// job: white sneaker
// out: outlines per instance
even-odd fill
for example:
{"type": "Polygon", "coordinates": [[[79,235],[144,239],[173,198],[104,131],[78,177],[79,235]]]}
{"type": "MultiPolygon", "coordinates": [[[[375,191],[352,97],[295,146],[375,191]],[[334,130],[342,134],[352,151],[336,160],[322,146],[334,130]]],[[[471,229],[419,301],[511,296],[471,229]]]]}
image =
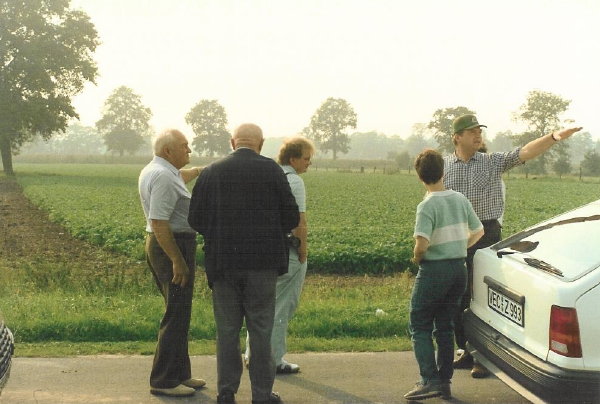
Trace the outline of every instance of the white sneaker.
{"type": "Polygon", "coordinates": [[[281,364],[277,365],[276,369],[276,373],[281,374],[292,374],[297,373],[301,370],[300,369],[299,365],[287,362],[288,361],[282,360],[281,364]]]}

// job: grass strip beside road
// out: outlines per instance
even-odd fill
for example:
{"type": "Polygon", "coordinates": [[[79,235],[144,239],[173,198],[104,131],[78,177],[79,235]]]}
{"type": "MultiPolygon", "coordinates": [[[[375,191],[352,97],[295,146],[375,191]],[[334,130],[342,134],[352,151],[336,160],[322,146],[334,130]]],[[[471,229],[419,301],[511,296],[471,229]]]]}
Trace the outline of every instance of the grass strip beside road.
{"type": "MultiPolygon", "coordinates": [[[[42,290],[23,288],[0,288],[0,308],[15,335],[17,356],[61,356],[107,354],[154,354],[158,326],[163,312],[163,299],[152,289],[151,278],[146,290],[125,290],[108,292],[103,294],[86,291],[42,290]]],[[[290,352],[314,352],[395,351],[411,349],[407,326],[408,306],[412,277],[404,273],[392,276],[380,277],[361,276],[357,277],[325,276],[312,275],[307,278],[298,311],[290,324],[288,344],[290,352]],[[377,308],[386,313],[380,316],[375,315],[377,308]]],[[[203,275],[199,274],[196,285],[190,334],[190,353],[197,355],[215,353],[215,330],[210,293],[203,275]]],[[[239,337],[246,335],[244,329],[239,337]]]]}
{"type": "MultiPolygon", "coordinates": [[[[85,355],[153,355],[156,345],[155,341],[90,342],[50,341],[52,342],[26,343],[17,343],[15,351],[15,357],[65,357],[85,355]]],[[[288,352],[293,353],[318,352],[382,352],[407,351],[412,349],[410,340],[404,337],[378,338],[343,338],[327,339],[310,337],[304,338],[288,337],[288,352]]],[[[197,340],[193,339],[188,342],[190,355],[216,355],[216,350],[215,340],[197,340]]],[[[243,338],[240,342],[243,348],[243,338]]]]}

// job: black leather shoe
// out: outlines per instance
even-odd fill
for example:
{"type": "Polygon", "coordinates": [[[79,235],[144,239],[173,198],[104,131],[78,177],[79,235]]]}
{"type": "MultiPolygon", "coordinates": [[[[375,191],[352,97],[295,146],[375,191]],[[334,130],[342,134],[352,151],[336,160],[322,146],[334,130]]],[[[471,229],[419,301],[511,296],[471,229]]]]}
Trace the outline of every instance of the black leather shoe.
{"type": "Polygon", "coordinates": [[[257,401],[258,400],[252,400],[252,404],[278,404],[282,403],[282,401],[278,393],[274,392],[272,392],[269,398],[270,399],[257,401]]]}
{"type": "Polygon", "coordinates": [[[458,357],[453,363],[453,368],[456,369],[472,369],[473,365],[473,357],[466,351],[458,357]]]}
{"type": "Polygon", "coordinates": [[[444,400],[449,400],[452,398],[451,391],[451,382],[449,381],[443,381],[440,383],[440,387],[441,397],[444,400]]]}
{"type": "Polygon", "coordinates": [[[473,365],[471,372],[471,376],[474,378],[484,378],[490,375],[490,372],[483,366],[479,363],[475,362],[473,365]]]}
{"type": "Polygon", "coordinates": [[[228,391],[224,391],[219,395],[217,397],[217,403],[220,404],[236,404],[235,396],[234,393],[228,391]]]}

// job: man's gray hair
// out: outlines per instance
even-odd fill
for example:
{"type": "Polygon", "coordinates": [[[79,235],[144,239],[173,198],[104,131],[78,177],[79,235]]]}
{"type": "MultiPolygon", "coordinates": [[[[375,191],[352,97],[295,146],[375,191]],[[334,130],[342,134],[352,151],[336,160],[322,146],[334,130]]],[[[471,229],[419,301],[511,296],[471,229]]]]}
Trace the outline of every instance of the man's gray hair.
{"type": "Polygon", "coordinates": [[[161,155],[164,147],[171,144],[176,140],[175,136],[179,135],[184,136],[182,132],[176,129],[166,129],[157,135],[153,142],[153,149],[154,155],[158,156],[161,155]]]}

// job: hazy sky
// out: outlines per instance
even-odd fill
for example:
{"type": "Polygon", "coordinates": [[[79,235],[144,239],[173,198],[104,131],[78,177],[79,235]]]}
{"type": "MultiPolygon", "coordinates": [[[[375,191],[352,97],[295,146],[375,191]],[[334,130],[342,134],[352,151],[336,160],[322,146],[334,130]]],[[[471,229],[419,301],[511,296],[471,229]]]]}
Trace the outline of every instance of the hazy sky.
{"type": "Polygon", "coordinates": [[[345,98],[358,114],[358,131],[378,131],[390,135],[409,136],[413,123],[429,121],[436,109],[461,105],[476,111],[480,122],[488,125],[490,138],[500,131],[522,129],[511,119],[532,89],[547,91],[573,101],[564,118],[571,118],[600,140],[600,1],[592,0],[245,0],[72,0],[72,6],[87,11],[96,27],[102,42],[96,53],[99,70],[97,86],[90,85],[74,100],[83,124],[92,125],[100,118],[103,103],[114,89],[122,85],[132,88],[153,112],[152,124],[158,130],[168,127],[178,127],[193,136],[183,117],[202,99],[217,99],[227,112],[230,130],[242,122],[252,121],[262,126],[266,136],[284,136],[297,133],[308,124],[312,115],[327,97],[345,98]]]}

